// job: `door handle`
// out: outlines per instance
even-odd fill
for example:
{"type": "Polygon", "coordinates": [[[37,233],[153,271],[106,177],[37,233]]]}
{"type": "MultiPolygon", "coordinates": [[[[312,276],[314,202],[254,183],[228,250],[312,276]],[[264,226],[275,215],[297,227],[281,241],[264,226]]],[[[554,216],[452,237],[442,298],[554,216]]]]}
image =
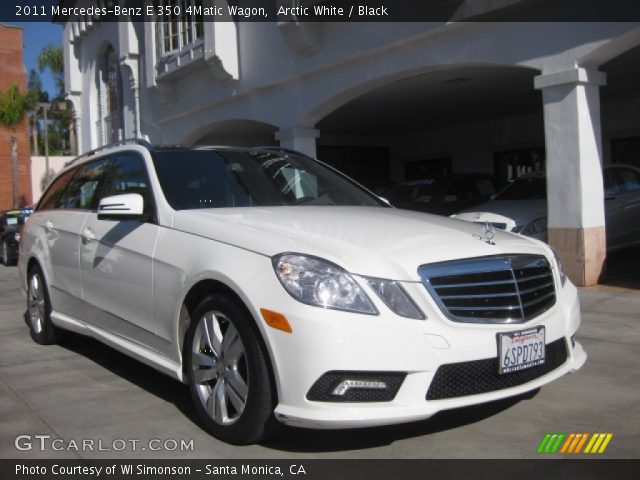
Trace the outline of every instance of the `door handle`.
{"type": "Polygon", "coordinates": [[[91,228],[87,227],[82,231],[81,235],[83,243],[86,244],[95,240],[95,233],[91,228]]]}

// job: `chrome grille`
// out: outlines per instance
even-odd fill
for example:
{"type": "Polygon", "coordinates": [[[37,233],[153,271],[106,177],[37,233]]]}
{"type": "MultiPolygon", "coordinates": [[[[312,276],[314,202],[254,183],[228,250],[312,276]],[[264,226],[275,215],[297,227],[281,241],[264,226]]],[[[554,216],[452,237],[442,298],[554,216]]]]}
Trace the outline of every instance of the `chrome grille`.
{"type": "Polygon", "coordinates": [[[506,255],[460,260],[422,265],[417,269],[423,283],[445,315],[453,321],[471,323],[523,323],[539,315],[553,306],[556,300],[553,273],[547,259],[543,256],[529,255],[506,255]]]}

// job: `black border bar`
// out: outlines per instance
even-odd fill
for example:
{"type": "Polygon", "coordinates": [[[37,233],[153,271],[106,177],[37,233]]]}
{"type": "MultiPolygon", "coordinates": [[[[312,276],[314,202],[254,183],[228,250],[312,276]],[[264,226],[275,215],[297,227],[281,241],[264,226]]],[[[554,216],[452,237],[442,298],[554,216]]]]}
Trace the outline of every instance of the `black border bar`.
{"type": "MultiPolygon", "coordinates": [[[[636,0],[270,0],[228,0],[228,6],[236,15],[230,15],[228,9],[208,10],[209,14],[202,18],[206,21],[268,22],[286,21],[307,22],[456,22],[460,21],[491,22],[513,21],[530,22],[579,22],[640,21],[640,2],[636,0]],[[282,11],[281,7],[290,7],[299,5],[299,10],[282,11]],[[318,14],[315,8],[321,8],[325,14],[318,14]]],[[[137,21],[141,22],[162,20],[158,1],[132,0],[20,0],[8,1],[0,2],[0,22],[46,22],[89,21],[100,22],[137,21]]],[[[199,1],[195,3],[204,8],[212,3],[199,1]]]]}
{"type": "Polygon", "coordinates": [[[149,480],[178,478],[191,480],[220,479],[241,479],[248,478],[293,480],[298,479],[313,480],[317,479],[382,480],[393,478],[410,480],[425,479],[433,480],[446,479],[493,480],[506,478],[510,479],[545,480],[555,479],[582,480],[613,478],[617,480],[635,480],[640,470],[640,460],[611,460],[571,459],[509,460],[382,460],[378,459],[340,460],[299,459],[283,460],[97,460],[48,460],[0,460],[0,476],[3,480],[26,479],[39,479],[78,480],[101,479],[122,480],[126,479],[149,480]]]}

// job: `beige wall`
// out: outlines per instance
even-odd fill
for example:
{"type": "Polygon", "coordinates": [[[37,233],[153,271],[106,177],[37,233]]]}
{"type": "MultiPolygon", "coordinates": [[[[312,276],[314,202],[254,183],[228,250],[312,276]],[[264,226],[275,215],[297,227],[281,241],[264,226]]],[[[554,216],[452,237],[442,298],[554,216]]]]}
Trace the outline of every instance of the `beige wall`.
{"type": "MultiPolygon", "coordinates": [[[[43,189],[47,187],[44,184],[43,186],[46,168],[46,158],[43,156],[31,156],[31,177],[33,201],[35,204],[39,199],[43,192],[43,189]]],[[[74,157],[67,156],[67,157],[60,156],[58,157],[49,157],[49,162],[50,178],[52,178],[64,167],[66,163],[73,159],[74,157]]]]}

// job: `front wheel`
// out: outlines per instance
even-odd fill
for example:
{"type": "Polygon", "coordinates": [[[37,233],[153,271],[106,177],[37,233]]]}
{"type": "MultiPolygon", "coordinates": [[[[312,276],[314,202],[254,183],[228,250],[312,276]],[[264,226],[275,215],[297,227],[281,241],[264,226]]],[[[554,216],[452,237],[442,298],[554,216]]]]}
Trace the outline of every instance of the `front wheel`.
{"type": "Polygon", "coordinates": [[[27,301],[28,317],[31,337],[38,343],[43,345],[47,345],[56,343],[58,339],[58,330],[50,320],[51,306],[47,288],[42,272],[39,266],[35,265],[28,271],[27,301]]]}
{"type": "Polygon", "coordinates": [[[271,433],[276,421],[272,416],[275,405],[275,396],[267,364],[267,359],[247,312],[223,295],[213,294],[204,298],[193,311],[191,324],[188,330],[185,343],[185,363],[192,397],[197,411],[205,426],[215,437],[232,444],[251,444],[263,439],[271,433]]]}
{"type": "Polygon", "coordinates": [[[9,257],[9,249],[8,245],[6,241],[2,241],[1,253],[0,254],[2,257],[2,264],[5,266],[10,266],[12,262],[10,258],[9,257]]]}

